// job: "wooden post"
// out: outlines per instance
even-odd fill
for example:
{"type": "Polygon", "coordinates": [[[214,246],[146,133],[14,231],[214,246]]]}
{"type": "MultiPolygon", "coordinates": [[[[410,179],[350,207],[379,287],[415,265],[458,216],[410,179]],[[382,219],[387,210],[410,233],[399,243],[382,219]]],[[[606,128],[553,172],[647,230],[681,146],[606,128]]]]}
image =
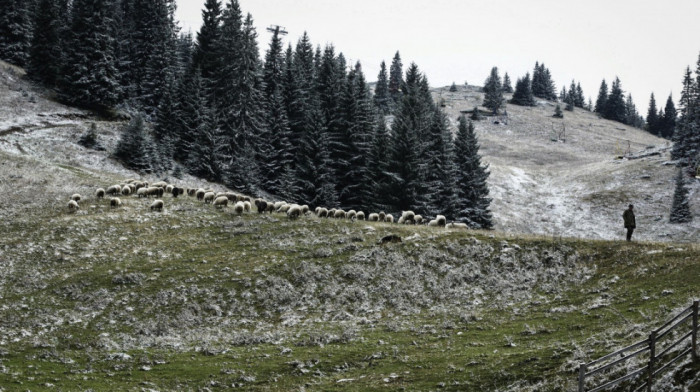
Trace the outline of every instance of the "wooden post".
{"type": "Polygon", "coordinates": [[[647,392],[652,392],[653,377],[654,373],[655,351],[656,336],[657,332],[653,331],[650,336],[650,356],[649,363],[648,368],[649,366],[649,371],[647,383],[647,392]]]}
{"type": "Polygon", "coordinates": [[[585,392],[585,374],[587,370],[586,364],[581,364],[579,370],[579,376],[578,391],[581,392],[585,392]]]}
{"type": "Polygon", "coordinates": [[[698,324],[698,317],[699,307],[700,301],[696,300],[693,304],[693,321],[692,319],[693,324],[692,329],[693,327],[692,334],[692,357],[694,361],[698,360],[697,346],[698,324]]]}

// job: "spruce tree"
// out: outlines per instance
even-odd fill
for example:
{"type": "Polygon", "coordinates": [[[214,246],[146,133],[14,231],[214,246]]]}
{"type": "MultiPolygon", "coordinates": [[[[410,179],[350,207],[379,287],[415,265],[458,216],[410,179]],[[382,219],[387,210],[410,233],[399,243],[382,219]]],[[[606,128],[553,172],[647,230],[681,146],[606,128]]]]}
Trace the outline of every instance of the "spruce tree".
{"type": "Polygon", "coordinates": [[[388,114],[390,111],[390,102],[391,98],[389,94],[388,78],[386,65],[384,61],[382,61],[374,94],[374,102],[375,106],[380,113],[384,114],[388,114]]]}
{"type": "Polygon", "coordinates": [[[651,94],[648,111],[646,119],[646,130],[650,133],[659,136],[659,127],[660,123],[658,115],[654,93],[651,94]]]}
{"type": "Polygon", "coordinates": [[[217,52],[217,47],[221,34],[222,5],[220,0],[206,0],[202,14],[202,25],[196,37],[196,47],[193,56],[193,61],[195,66],[200,68],[202,76],[207,83],[211,83],[219,66],[219,56],[217,52]]]}
{"type": "Polygon", "coordinates": [[[421,199],[420,211],[429,216],[441,214],[450,220],[455,220],[457,211],[456,187],[455,178],[456,172],[453,141],[446,116],[436,104],[429,129],[428,144],[422,160],[426,168],[424,183],[425,184],[421,199]]]}
{"type": "Polygon", "coordinates": [[[597,113],[601,116],[605,117],[605,111],[607,106],[608,92],[608,87],[605,79],[603,79],[600,86],[599,91],[594,110],[597,113]]]}
{"type": "Polygon", "coordinates": [[[511,100],[510,99],[510,103],[517,105],[524,106],[534,106],[536,105],[532,91],[530,76],[528,72],[523,78],[519,78],[516,83],[516,87],[511,100]]]}
{"type": "MultiPolygon", "coordinates": [[[[504,93],[514,93],[514,90],[509,76],[508,73],[505,73],[503,81],[503,89],[504,93]]],[[[528,79],[529,77],[529,72],[528,74],[528,79]]]]}
{"type": "Polygon", "coordinates": [[[693,217],[690,208],[688,194],[690,193],[685,185],[683,170],[679,168],[675,183],[675,188],[670,216],[670,223],[686,223],[691,222],[693,217]]]}
{"type": "Polygon", "coordinates": [[[664,111],[663,117],[659,118],[660,125],[660,129],[659,136],[664,137],[662,138],[670,139],[674,133],[676,125],[677,118],[677,112],[671,95],[669,95],[666,104],[664,111]]]}
{"type": "Polygon", "coordinates": [[[553,116],[553,117],[558,118],[564,118],[564,115],[559,104],[558,103],[555,109],[555,112],[553,116]]]}
{"type": "Polygon", "coordinates": [[[401,60],[400,53],[397,51],[393,59],[390,67],[389,76],[389,84],[388,82],[389,95],[391,98],[393,108],[397,108],[401,101],[401,97],[403,80],[403,65],[401,60]]]}
{"type": "Polygon", "coordinates": [[[193,142],[189,147],[185,163],[188,173],[198,177],[203,178],[209,181],[218,182],[224,180],[224,165],[227,160],[226,145],[226,139],[222,132],[217,126],[217,122],[214,116],[206,106],[200,105],[200,112],[191,114],[199,117],[194,120],[191,125],[195,127],[191,129],[193,136],[193,142]]]}
{"type": "Polygon", "coordinates": [[[62,98],[72,104],[93,109],[104,110],[112,107],[117,104],[121,93],[115,61],[115,46],[113,21],[109,18],[110,4],[109,0],[74,0],[72,8],[72,22],[68,41],[66,45],[66,61],[62,72],[61,93],[62,98]]]}
{"type": "Polygon", "coordinates": [[[487,181],[489,174],[487,165],[482,165],[479,153],[479,146],[472,121],[468,122],[464,115],[459,120],[458,131],[454,143],[455,147],[456,179],[457,213],[456,221],[465,223],[472,228],[491,229],[493,225],[491,213],[489,208],[491,200],[488,196],[489,192],[487,181]]]}
{"type": "Polygon", "coordinates": [[[29,52],[32,41],[32,31],[33,29],[32,16],[30,8],[30,2],[25,0],[0,0],[0,59],[21,67],[25,66],[29,58],[29,52]]]}
{"type": "Polygon", "coordinates": [[[585,99],[583,91],[579,81],[576,86],[575,102],[575,106],[581,108],[585,108],[585,99]]]}
{"type": "Polygon", "coordinates": [[[608,95],[603,115],[603,117],[609,120],[625,123],[627,117],[624,92],[622,91],[620,79],[616,77],[612,84],[609,96],[608,95]]]}
{"type": "Polygon", "coordinates": [[[150,172],[152,168],[151,164],[155,158],[148,154],[153,149],[149,145],[151,141],[147,133],[145,122],[141,115],[136,115],[122,131],[122,134],[114,152],[114,157],[123,163],[125,167],[140,172],[150,172]]]}
{"type": "Polygon", "coordinates": [[[177,130],[180,125],[180,120],[177,105],[177,95],[176,82],[172,76],[169,81],[155,115],[155,123],[153,129],[153,138],[157,151],[159,160],[161,163],[161,171],[168,170],[172,167],[172,163],[174,156],[176,140],[178,136],[177,130]]]}
{"type": "Polygon", "coordinates": [[[489,76],[485,81],[483,90],[485,95],[483,106],[491,110],[494,114],[498,114],[499,110],[504,104],[503,91],[500,76],[499,76],[497,67],[493,67],[489,76]]]}
{"type": "Polygon", "coordinates": [[[61,10],[56,0],[40,0],[39,5],[40,12],[35,13],[34,27],[27,66],[27,73],[30,78],[49,87],[54,87],[58,80],[63,60],[63,54],[61,46],[61,35],[63,23],[61,15],[61,10]]]}
{"type": "Polygon", "coordinates": [[[456,92],[458,91],[457,88],[456,84],[453,82],[450,87],[449,90],[449,92],[456,92]]]}
{"type": "Polygon", "coordinates": [[[689,66],[685,73],[683,83],[683,88],[681,92],[680,105],[680,117],[678,120],[673,137],[673,148],[671,153],[672,159],[679,161],[680,165],[685,166],[690,164],[700,151],[700,122],[699,115],[700,110],[697,92],[698,89],[696,80],[692,77],[692,73],[689,66]]]}
{"type": "Polygon", "coordinates": [[[536,62],[532,78],[532,87],[533,95],[536,97],[548,100],[557,100],[556,88],[552,80],[550,71],[546,68],[544,64],[540,64],[536,62]]]}
{"type": "Polygon", "coordinates": [[[389,166],[389,148],[390,136],[383,116],[378,116],[370,150],[367,163],[366,182],[371,190],[371,194],[366,201],[365,205],[368,210],[386,210],[389,202],[387,196],[389,180],[388,174],[389,166]]]}

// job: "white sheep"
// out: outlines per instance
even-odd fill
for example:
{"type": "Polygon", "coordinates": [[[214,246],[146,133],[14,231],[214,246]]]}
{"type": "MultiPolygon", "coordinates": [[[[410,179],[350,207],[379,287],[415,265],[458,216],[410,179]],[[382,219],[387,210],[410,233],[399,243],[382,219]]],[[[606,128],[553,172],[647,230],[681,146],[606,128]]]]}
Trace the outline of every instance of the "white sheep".
{"type": "Polygon", "coordinates": [[[199,200],[203,200],[206,193],[207,192],[203,189],[201,188],[197,190],[195,194],[198,201],[199,200]]]}
{"type": "Polygon", "coordinates": [[[131,194],[132,193],[132,189],[130,186],[126,185],[122,188],[121,193],[123,196],[127,196],[131,194]]]}
{"type": "Polygon", "coordinates": [[[110,199],[110,208],[117,208],[121,206],[122,204],[121,200],[118,198],[115,197],[110,199]]]}
{"type": "Polygon", "coordinates": [[[164,188],[167,187],[168,184],[164,181],[161,181],[151,184],[151,186],[156,187],[164,188]]]}
{"type": "Polygon", "coordinates": [[[203,200],[205,204],[207,204],[213,202],[215,197],[215,193],[213,192],[208,192],[204,195],[203,200]]]}
{"type": "Polygon", "coordinates": [[[102,188],[97,188],[95,195],[97,199],[103,199],[106,193],[104,189],[102,188]]]}
{"type": "Polygon", "coordinates": [[[240,201],[238,202],[236,202],[234,206],[234,212],[240,215],[245,211],[244,203],[240,201]]]}
{"type": "Polygon", "coordinates": [[[327,209],[323,207],[318,207],[317,210],[317,216],[320,217],[327,217],[329,212],[328,209],[327,209]]]}
{"type": "Polygon", "coordinates": [[[334,218],[337,219],[345,219],[347,215],[346,212],[341,209],[337,209],[334,213],[334,218]]]}
{"type": "Polygon", "coordinates": [[[446,217],[442,215],[437,215],[436,218],[436,220],[438,224],[438,226],[440,226],[444,227],[446,224],[446,217]]]}
{"type": "Polygon", "coordinates": [[[78,204],[75,200],[70,200],[68,203],[68,209],[71,213],[72,212],[79,210],[80,208],[78,204]]]}
{"type": "Polygon", "coordinates": [[[165,187],[165,192],[170,193],[172,193],[174,186],[169,184],[165,187]]]}
{"type": "Polygon", "coordinates": [[[415,224],[419,225],[420,223],[421,225],[423,221],[423,217],[420,215],[415,215],[414,218],[415,224]]]}
{"type": "Polygon", "coordinates": [[[379,220],[380,222],[384,222],[386,217],[386,216],[385,212],[381,211],[379,214],[379,220]]]}
{"type": "Polygon", "coordinates": [[[368,217],[368,221],[377,222],[379,221],[379,214],[377,213],[370,213],[368,217]]]}
{"type": "Polygon", "coordinates": [[[115,195],[120,193],[121,191],[121,186],[119,185],[112,185],[106,189],[106,194],[109,195],[115,195]]]}
{"type": "Polygon", "coordinates": [[[389,214],[386,214],[384,221],[387,223],[394,223],[394,219],[393,215],[389,214]]]}
{"type": "Polygon", "coordinates": [[[188,188],[187,191],[186,190],[188,196],[193,197],[196,195],[197,189],[193,188],[188,188]]]}
{"type": "Polygon", "coordinates": [[[295,219],[301,216],[303,210],[301,206],[297,205],[292,205],[287,211],[287,215],[289,219],[295,219]]]}
{"type": "Polygon", "coordinates": [[[321,207],[316,207],[314,211],[315,215],[319,216],[317,215],[319,215],[319,210],[320,212],[321,207]]]}
{"type": "Polygon", "coordinates": [[[151,210],[162,211],[162,210],[164,206],[164,202],[161,200],[155,200],[150,206],[150,208],[151,210]]]}
{"type": "Polygon", "coordinates": [[[354,220],[356,218],[357,212],[355,210],[351,210],[346,213],[346,219],[350,220],[354,220]]]}
{"type": "Polygon", "coordinates": [[[136,196],[140,198],[144,197],[148,197],[148,188],[144,188],[137,189],[136,196]]]}
{"type": "Polygon", "coordinates": [[[277,207],[277,212],[282,213],[286,213],[289,209],[291,206],[290,204],[284,203],[278,208],[277,207]]]}
{"type": "Polygon", "coordinates": [[[310,209],[308,205],[303,205],[301,206],[302,214],[304,215],[308,214],[310,209]]]}
{"type": "Polygon", "coordinates": [[[274,206],[275,211],[278,211],[281,206],[288,203],[281,201],[277,201],[279,202],[275,202],[273,206],[274,206]]]}
{"type": "Polygon", "coordinates": [[[365,219],[365,213],[362,211],[358,211],[356,215],[356,219],[360,221],[364,221],[365,219]]]}
{"type": "Polygon", "coordinates": [[[446,225],[446,229],[468,229],[468,228],[467,224],[458,222],[454,222],[446,225]]]}
{"type": "Polygon", "coordinates": [[[251,202],[249,201],[244,201],[244,208],[245,212],[251,212],[252,208],[251,202]]]}
{"type": "Polygon", "coordinates": [[[221,196],[217,198],[216,198],[213,203],[213,206],[217,208],[222,208],[227,206],[229,201],[229,199],[225,196],[221,196]]]}
{"type": "Polygon", "coordinates": [[[70,200],[77,202],[79,202],[82,198],[82,196],[81,195],[76,193],[77,194],[73,194],[70,198],[70,200]]]}
{"type": "Polygon", "coordinates": [[[330,218],[334,218],[336,210],[336,209],[333,208],[328,211],[327,217],[330,218]]]}
{"type": "Polygon", "coordinates": [[[403,224],[414,223],[415,221],[415,213],[412,211],[402,211],[402,214],[398,221],[399,224],[403,224]]]}

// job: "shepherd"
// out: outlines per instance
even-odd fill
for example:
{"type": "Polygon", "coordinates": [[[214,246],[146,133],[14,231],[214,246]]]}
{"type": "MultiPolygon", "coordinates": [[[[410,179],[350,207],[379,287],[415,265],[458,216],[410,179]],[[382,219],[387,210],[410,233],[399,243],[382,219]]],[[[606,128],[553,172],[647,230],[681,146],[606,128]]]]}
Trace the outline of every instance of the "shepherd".
{"type": "Polygon", "coordinates": [[[627,210],[625,210],[622,216],[624,221],[624,225],[627,230],[626,240],[630,243],[633,232],[636,227],[635,214],[634,216],[633,208],[634,208],[632,204],[630,204],[627,210]]]}

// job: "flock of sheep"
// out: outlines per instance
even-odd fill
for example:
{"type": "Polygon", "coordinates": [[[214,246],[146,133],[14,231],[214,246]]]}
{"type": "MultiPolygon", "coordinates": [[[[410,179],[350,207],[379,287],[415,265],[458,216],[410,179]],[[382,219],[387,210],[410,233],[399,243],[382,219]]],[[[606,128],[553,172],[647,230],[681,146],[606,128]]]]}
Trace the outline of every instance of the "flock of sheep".
{"type": "MultiPolygon", "coordinates": [[[[103,199],[107,196],[111,196],[110,203],[110,208],[118,208],[123,204],[119,196],[128,196],[133,195],[141,198],[158,197],[150,205],[150,211],[163,211],[164,205],[162,198],[165,193],[171,194],[175,198],[185,194],[206,204],[210,204],[219,209],[223,209],[231,203],[236,214],[240,215],[246,212],[252,212],[253,202],[258,213],[285,213],[289,219],[295,219],[312,213],[307,205],[290,204],[284,201],[272,202],[260,198],[253,200],[249,197],[233,192],[215,192],[211,189],[195,188],[181,188],[163,181],[150,184],[139,180],[129,179],[120,184],[112,185],[105,189],[99,187],[94,194],[97,199],[103,199]]],[[[335,209],[328,209],[324,207],[317,207],[313,213],[320,218],[328,218],[364,221],[394,223],[394,216],[385,212],[373,213],[367,215],[362,211],[335,209]]],[[[403,211],[396,223],[401,224],[426,224],[430,226],[453,228],[467,228],[467,224],[459,223],[447,223],[445,216],[437,215],[435,219],[427,220],[411,211],[403,211]]],[[[73,194],[68,203],[68,211],[74,212],[80,209],[80,202],[83,197],[79,194],[73,194]]]]}

